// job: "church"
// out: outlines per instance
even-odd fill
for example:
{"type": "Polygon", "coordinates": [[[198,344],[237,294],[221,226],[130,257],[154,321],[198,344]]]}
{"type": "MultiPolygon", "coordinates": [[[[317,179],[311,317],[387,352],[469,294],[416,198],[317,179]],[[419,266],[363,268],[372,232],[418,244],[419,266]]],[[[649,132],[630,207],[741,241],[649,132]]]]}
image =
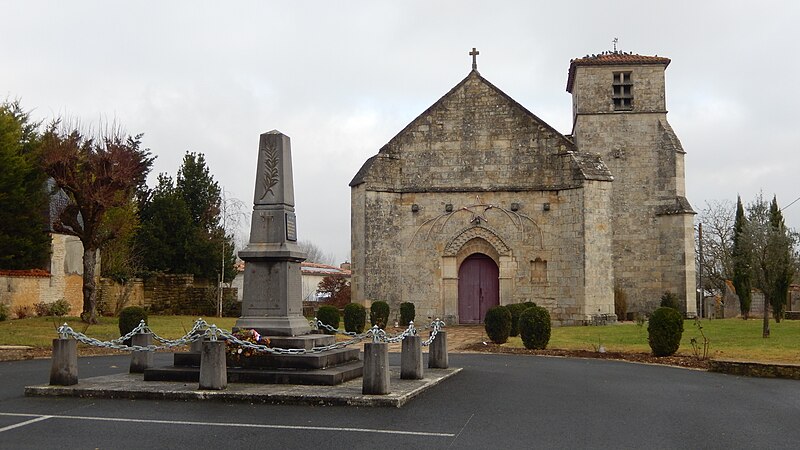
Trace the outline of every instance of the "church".
{"type": "Polygon", "coordinates": [[[649,313],[659,306],[661,296],[667,291],[677,295],[686,316],[696,314],[693,210],[685,196],[684,149],[667,120],[664,76],[671,59],[612,51],[571,60],[565,90],[573,96],[573,130],[563,135],[484,78],[477,69],[477,50],[472,49],[472,69],[466,77],[397,134],[361,167],[351,182],[352,301],[367,305],[377,300],[387,301],[396,312],[401,302],[414,302],[418,319],[439,317],[451,324],[480,323],[491,306],[531,301],[548,309],[555,325],[581,324],[595,316],[615,317],[615,294],[626,299],[627,313],[649,313]]]}

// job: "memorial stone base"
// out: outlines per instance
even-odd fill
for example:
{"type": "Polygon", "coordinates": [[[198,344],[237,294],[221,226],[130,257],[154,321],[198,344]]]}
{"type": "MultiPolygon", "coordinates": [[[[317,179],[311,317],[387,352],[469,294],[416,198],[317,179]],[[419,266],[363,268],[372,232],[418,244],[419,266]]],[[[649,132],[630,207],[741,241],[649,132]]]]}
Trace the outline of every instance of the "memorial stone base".
{"type": "MultiPolygon", "coordinates": [[[[280,354],[260,353],[247,357],[234,357],[228,354],[227,363],[227,383],[297,384],[302,385],[337,385],[355,378],[361,377],[363,372],[363,363],[359,358],[360,351],[358,347],[350,347],[316,353],[298,354],[280,354]]],[[[173,366],[145,369],[144,374],[144,381],[168,381],[197,382],[200,376],[200,351],[174,353],[173,366]]],[[[334,336],[321,334],[310,334],[301,336],[268,336],[273,348],[303,348],[309,350],[314,347],[329,345],[335,342],[334,336]]]]}

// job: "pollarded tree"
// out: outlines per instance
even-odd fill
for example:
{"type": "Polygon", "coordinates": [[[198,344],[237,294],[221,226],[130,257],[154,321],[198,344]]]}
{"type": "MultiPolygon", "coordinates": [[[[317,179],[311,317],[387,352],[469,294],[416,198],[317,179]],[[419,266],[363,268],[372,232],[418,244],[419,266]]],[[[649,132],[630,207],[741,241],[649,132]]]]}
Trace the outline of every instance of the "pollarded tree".
{"type": "Polygon", "coordinates": [[[144,184],[153,162],[149,149],[141,149],[141,135],[126,136],[116,127],[100,135],[93,136],[77,129],[69,129],[55,122],[49,126],[42,139],[42,167],[68,198],[68,203],[58,216],[54,225],[57,231],[77,236],[83,244],[83,308],[82,319],[89,323],[97,323],[95,273],[97,251],[107,242],[115,238],[120,231],[112,226],[104,226],[104,221],[109,210],[121,207],[129,203],[137,190],[144,184]]]}
{"type": "Polygon", "coordinates": [[[28,113],[24,112],[18,102],[0,103],[0,269],[28,269],[45,267],[50,249],[50,238],[47,232],[46,214],[48,201],[45,189],[45,174],[38,165],[40,138],[38,131],[39,124],[31,121],[28,113]]]}
{"type": "Polygon", "coordinates": [[[747,319],[749,315],[751,306],[751,292],[752,288],[751,281],[752,247],[750,240],[748,239],[747,224],[741,198],[737,195],[737,201],[733,232],[733,242],[731,254],[732,266],[733,271],[732,278],[733,285],[740,302],[740,309],[743,319],[747,319]]]}

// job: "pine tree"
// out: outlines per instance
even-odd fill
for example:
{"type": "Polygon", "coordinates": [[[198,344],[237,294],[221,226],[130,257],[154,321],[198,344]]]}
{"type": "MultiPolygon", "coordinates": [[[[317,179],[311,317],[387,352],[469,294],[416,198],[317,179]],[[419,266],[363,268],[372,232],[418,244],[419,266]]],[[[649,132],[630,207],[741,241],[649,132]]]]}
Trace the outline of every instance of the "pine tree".
{"type": "Polygon", "coordinates": [[[746,227],[747,225],[744,210],[740,196],[737,196],[737,202],[734,229],[732,254],[733,264],[733,285],[740,302],[740,309],[743,319],[747,319],[750,313],[751,301],[751,264],[752,254],[748,239],[746,227]]]}
{"type": "Polygon", "coordinates": [[[0,103],[0,269],[27,269],[47,267],[47,262],[50,250],[51,240],[47,230],[48,197],[45,188],[45,174],[38,166],[38,155],[40,140],[37,123],[31,122],[28,113],[23,112],[19,102],[0,103]]]}

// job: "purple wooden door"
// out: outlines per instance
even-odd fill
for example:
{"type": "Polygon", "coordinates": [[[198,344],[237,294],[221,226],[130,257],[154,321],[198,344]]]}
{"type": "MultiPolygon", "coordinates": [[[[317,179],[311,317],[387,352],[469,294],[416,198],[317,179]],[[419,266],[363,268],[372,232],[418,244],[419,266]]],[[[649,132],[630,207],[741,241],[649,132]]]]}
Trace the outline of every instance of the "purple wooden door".
{"type": "Polygon", "coordinates": [[[459,269],[458,301],[459,307],[459,323],[472,324],[482,323],[488,309],[499,304],[499,272],[498,267],[494,261],[486,255],[477,253],[470,256],[464,260],[459,269]]]}

